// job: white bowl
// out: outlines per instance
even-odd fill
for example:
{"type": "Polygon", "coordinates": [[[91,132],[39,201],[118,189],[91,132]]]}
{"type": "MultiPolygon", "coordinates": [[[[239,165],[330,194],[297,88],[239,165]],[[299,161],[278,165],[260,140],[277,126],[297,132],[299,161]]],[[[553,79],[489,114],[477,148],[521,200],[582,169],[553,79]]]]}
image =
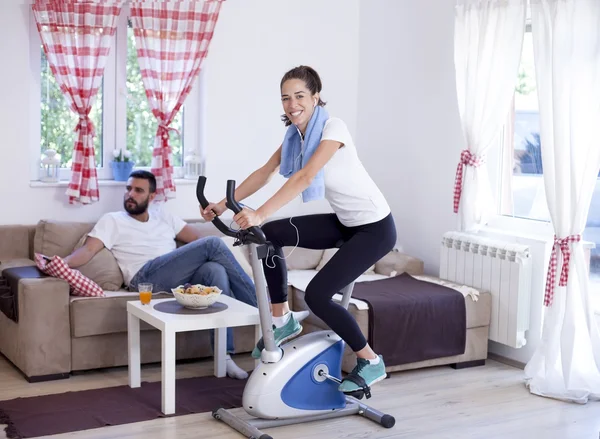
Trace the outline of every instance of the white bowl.
{"type": "MultiPolygon", "coordinates": [[[[218,287],[207,287],[212,289],[215,291],[207,295],[195,294],[187,294],[182,292],[185,288],[181,285],[171,290],[178,303],[187,308],[194,309],[203,309],[212,305],[216,302],[222,291],[218,287]]],[[[202,285],[193,285],[201,288],[208,288],[202,285]]]]}

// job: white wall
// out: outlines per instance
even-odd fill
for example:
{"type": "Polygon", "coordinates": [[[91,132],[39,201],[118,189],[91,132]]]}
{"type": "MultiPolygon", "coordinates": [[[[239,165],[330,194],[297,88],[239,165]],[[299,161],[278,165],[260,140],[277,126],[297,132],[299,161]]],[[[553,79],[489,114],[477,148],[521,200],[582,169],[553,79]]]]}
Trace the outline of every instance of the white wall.
{"type": "Polygon", "coordinates": [[[454,0],[371,0],[360,2],[360,56],[358,108],[358,136],[357,147],[364,163],[390,202],[398,230],[398,241],[406,252],[424,260],[426,272],[437,275],[439,268],[439,247],[442,233],[457,227],[452,202],[455,168],[460,152],[464,147],[456,99],[453,53],[454,0]]]}
{"type": "MultiPolygon", "coordinates": [[[[224,196],[226,180],[232,178],[239,182],[270,157],[279,145],[284,133],[284,126],[279,120],[281,110],[279,83],[282,75],[290,68],[303,63],[311,65],[321,74],[324,85],[322,95],[328,102],[330,111],[345,119],[352,133],[356,135],[357,105],[355,92],[358,84],[358,0],[336,0],[325,2],[318,0],[304,0],[300,9],[294,0],[266,0],[260,1],[228,0],[223,7],[206,63],[208,121],[207,144],[208,162],[208,197],[215,200],[224,196]]],[[[68,204],[64,187],[30,187],[31,140],[30,133],[39,127],[32,126],[30,116],[39,104],[39,97],[30,95],[28,84],[34,74],[29,68],[29,6],[22,0],[3,0],[0,4],[0,56],[4,65],[0,72],[0,201],[0,224],[35,224],[41,217],[61,220],[94,221],[104,213],[122,208],[122,190],[120,185],[100,186],[100,202],[86,206],[68,204]]],[[[177,187],[177,199],[169,201],[166,206],[184,218],[199,218],[194,185],[182,185],[177,187]]],[[[294,201],[278,214],[290,214],[329,210],[323,202],[302,206],[294,201]]],[[[256,206],[268,198],[284,181],[279,176],[264,191],[248,200],[249,205],[256,206]]]]}
{"type": "MultiPolygon", "coordinates": [[[[443,232],[457,228],[456,218],[452,210],[454,175],[460,152],[465,146],[456,102],[453,52],[454,0],[329,0],[304,0],[301,7],[293,0],[229,0],[224,4],[206,65],[208,104],[208,197],[214,199],[222,197],[226,180],[232,178],[239,182],[252,170],[264,162],[279,144],[285,129],[280,122],[279,82],[282,74],[291,67],[304,63],[314,66],[321,74],[324,84],[323,96],[331,113],[344,119],[355,137],[361,159],[389,201],[397,223],[398,241],[405,251],[424,260],[426,272],[435,275],[439,270],[439,245],[443,232]]],[[[28,119],[38,96],[28,96],[27,82],[33,74],[29,69],[27,8],[18,0],[4,0],[0,5],[0,58],[9,61],[0,72],[0,127],[3,138],[0,144],[0,224],[33,223],[42,217],[70,220],[96,220],[102,213],[121,208],[121,188],[101,187],[101,202],[90,206],[69,206],[65,201],[64,188],[30,188],[28,133],[34,129],[28,119]]],[[[528,346],[518,351],[491,345],[491,350],[526,363],[538,342],[541,321],[540,296],[532,300],[532,329],[528,346]]],[[[192,185],[178,187],[178,198],[167,203],[168,208],[187,218],[199,217],[192,185]]],[[[279,214],[295,214],[329,210],[324,203],[302,204],[294,201],[279,214]]],[[[275,191],[283,181],[279,176],[262,193],[248,200],[248,205],[257,206],[275,191]]]]}

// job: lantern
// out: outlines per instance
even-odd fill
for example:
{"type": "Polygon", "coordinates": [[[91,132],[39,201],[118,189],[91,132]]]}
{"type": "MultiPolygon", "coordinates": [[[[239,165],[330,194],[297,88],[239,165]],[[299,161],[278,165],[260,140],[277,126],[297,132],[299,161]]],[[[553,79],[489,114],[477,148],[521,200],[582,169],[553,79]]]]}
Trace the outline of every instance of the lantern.
{"type": "Polygon", "coordinates": [[[184,177],[186,179],[190,179],[195,180],[203,174],[203,161],[201,157],[192,152],[191,154],[185,157],[184,162],[184,166],[185,170],[184,177]]]}
{"type": "Polygon", "coordinates": [[[40,180],[46,182],[59,182],[59,174],[61,162],[61,156],[53,150],[49,149],[44,152],[44,156],[42,159],[43,174],[40,180]]]}

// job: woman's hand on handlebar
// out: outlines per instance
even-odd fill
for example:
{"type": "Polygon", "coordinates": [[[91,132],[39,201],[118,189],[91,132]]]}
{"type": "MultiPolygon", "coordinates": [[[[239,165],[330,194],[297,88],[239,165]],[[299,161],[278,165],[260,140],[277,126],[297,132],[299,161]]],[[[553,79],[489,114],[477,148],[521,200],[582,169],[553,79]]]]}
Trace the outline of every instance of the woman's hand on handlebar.
{"type": "Polygon", "coordinates": [[[234,220],[238,225],[241,229],[247,229],[253,226],[259,226],[263,223],[264,219],[258,212],[245,207],[233,217],[234,220]]]}
{"type": "Polygon", "coordinates": [[[204,210],[200,205],[200,211],[202,218],[206,221],[212,221],[215,217],[220,215],[228,209],[224,204],[218,203],[210,203],[204,210]]]}

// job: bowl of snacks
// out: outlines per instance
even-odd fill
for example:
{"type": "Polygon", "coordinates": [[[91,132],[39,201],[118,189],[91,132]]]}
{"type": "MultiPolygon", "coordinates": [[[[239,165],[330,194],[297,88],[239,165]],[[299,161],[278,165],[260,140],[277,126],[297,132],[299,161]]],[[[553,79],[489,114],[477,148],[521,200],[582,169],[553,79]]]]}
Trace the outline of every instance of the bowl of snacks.
{"type": "Polygon", "coordinates": [[[217,300],[222,291],[218,288],[213,286],[206,286],[199,284],[191,285],[193,284],[185,284],[172,289],[172,291],[178,303],[187,308],[194,309],[201,309],[206,308],[214,304],[217,300]]]}

